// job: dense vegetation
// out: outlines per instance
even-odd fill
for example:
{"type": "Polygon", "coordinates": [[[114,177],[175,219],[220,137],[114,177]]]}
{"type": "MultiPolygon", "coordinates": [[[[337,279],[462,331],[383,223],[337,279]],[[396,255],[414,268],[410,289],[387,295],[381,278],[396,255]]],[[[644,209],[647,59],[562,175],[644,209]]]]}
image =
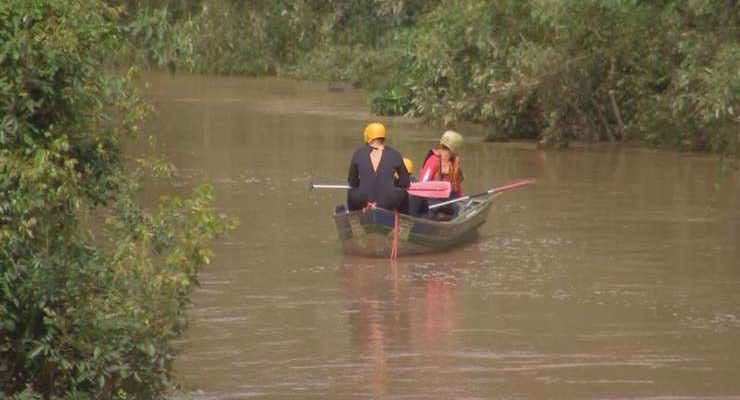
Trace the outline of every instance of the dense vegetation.
{"type": "Polygon", "coordinates": [[[98,0],[6,0],[0,3],[0,246],[0,398],[23,399],[92,399],[159,398],[170,386],[170,366],[174,352],[170,343],[185,327],[188,296],[199,268],[209,261],[208,244],[215,234],[229,230],[231,223],[210,208],[211,191],[206,185],[197,188],[192,199],[164,198],[154,212],[141,207],[137,199],[139,177],[147,171],[165,174],[171,169],[160,160],[147,160],[131,171],[122,152],[122,142],[133,139],[146,109],[135,87],[136,68],[125,68],[137,59],[147,59],[165,66],[174,64],[169,56],[178,52],[178,40],[169,35],[157,36],[169,28],[166,20],[147,12],[134,16],[98,0]],[[135,45],[145,45],[146,52],[135,51],[135,45]]]}
{"type": "Polygon", "coordinates": [[[199,1],[178,0],[180,10],[188,3],[190,33],[194,48],[194,68],[200,72],[251,75],[277,75],[346,82],[370,89],[375,113],[419,116],[451,124],[466,120],[483,125],[491,139],[536,139],[546,146],[566,146],[572,140],[632,142],[652,146],[738,155],[740,76],[740,8],[735,0],[667,0],[662,2],[571,0],[358,0],[241,2],[227,0],[199,1]]]}
{"type": "Polygon", "coordinates": [[[263,1],[219,0],[2,0],[0,6],[0,398],[159,398],[170,387],[169,372],[174,351],[170,342],[185,328],[188,297],[200,268],[209,261],[208,245],[214,235],[228,231],[233,223],[211,210],[211,189],[200,185],[191,199],[166,198],[153,210],[141,206],[137,195],[142,174],[167,175],[172,167],[157,159],[138,160],[133,168],[122,152],[122,142],[135,138],[147,110],[136,88],[137,65],[146,62],[161,68],[183,68],[205,73],[284,76],[340,82],[369,88],[375,113],[419,116],[449,124],[472,121],[486,128],[491,139],[535,139],[548,146],[566,146],[571,140],[616,141],[671,148],[709,151],[738,159],[740,76],[740,9],[734,0],[597,1],[593,0],[285,0],[263,1]]]}

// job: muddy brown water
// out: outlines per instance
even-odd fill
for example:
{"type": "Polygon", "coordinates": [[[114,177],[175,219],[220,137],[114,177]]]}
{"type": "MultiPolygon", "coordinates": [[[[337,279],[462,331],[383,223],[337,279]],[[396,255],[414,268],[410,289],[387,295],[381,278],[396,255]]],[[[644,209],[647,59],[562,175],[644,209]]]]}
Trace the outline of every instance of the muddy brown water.
{"type": "MultiPolygon", "coordinates": [[[[448,253],[390,261],[343,256],[331,217],[334,206],[344,201],[343,190],[307,190],[309,182],[343,182],[351,152],[361,144],[363,127],[373,119],[362,92],[329,92],[326,85],[275,79],[216,78],[152,73],[146,76],[146,95],[156,108],[146,130],[156,134],[162,153],[180,169],[175,178],[164,184],[148,184],[146,196],[187,192],[197,181],[208,180],[215,186],[217,208],[242,220],[236,232],[214,244],[215,257],[200,275],[201,286],[193,293],[192,324],[177,345],[182,351],[175,363],[175,377],[197,399],[287,398],[360,399],[740,399],[740,179],[736,174],[716,178],[716,163],[708,156],[589,146],[562,151],[542,151],[529,144],[488,143],[468,132],[464,149],[465,191],[473,193],[519,178],[536,178],[537,184],[501,195],[475,242],[448,253]]],[[[414,120],[386,118],[390,144],[418,163],[442,131],[414,120]]]]}

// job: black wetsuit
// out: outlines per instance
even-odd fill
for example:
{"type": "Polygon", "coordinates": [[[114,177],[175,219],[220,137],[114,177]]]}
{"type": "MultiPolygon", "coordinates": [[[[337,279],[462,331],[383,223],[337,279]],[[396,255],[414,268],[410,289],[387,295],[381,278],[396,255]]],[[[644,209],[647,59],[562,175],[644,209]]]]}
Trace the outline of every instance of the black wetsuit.
{"type": "Polygon", "coordinates": [[[370,153],[373,149],[369,146],[363,146],[355,151],[350,162],[348,177],[348,183],[353,189],[348,190],[348,206],[350,211],[361,209],[369,202],[375,202],[377,206],[389,210],[397,210],[401,212],[407,212],[407,193],[405,189],[409,187],[410,183],[409,175],[403,161],[401,154],[396,150],[386,145],[376,171],[373,170],[370,153]],[[394,174],[398,174],[398,178],[394,178],[394,174]]]}

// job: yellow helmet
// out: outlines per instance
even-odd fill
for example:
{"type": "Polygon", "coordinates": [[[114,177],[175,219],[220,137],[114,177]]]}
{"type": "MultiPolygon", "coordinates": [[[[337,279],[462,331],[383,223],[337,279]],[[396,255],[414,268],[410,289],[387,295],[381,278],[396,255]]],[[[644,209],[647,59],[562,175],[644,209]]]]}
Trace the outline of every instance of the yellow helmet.
{"type": "Polygon", "coordinates": [[[458,153],[462,147],[463,143],[463,137],[458,133],[454,131],[448,130],[441,136],[440,144],[448,148],[454,153],[458,153]]]}
{"type": "Polygon", "coordinates": [[[386,138],[386,130],[383,124],[375,122],[371,123],[365,128],[364,133],[365,142],[366,144],[370,142],[375,139],[382,138],[386,138]]]}
{"type": "Polygon", "coordinates": [[[403,160],[403,162],[409,174],[412,174],[414,166],[412,160],[409,159],[404,157],[403,160]]]}

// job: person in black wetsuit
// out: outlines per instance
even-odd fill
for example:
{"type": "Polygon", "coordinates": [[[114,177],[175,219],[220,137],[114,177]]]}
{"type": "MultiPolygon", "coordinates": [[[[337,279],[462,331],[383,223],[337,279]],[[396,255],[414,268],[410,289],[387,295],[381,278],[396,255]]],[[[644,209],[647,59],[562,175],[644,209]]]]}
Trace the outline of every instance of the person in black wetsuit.
{"type": "Polygon", "coordinates": [[[364,135],[366,145],[356,150],[353,155],[349,167],[348,182],[352,189],[348,191],[347,200],[349,211],[366,209],[372,207],[378,207],[388,210],[397,210],[403,213],[407,212],[408,203],[406,190],[410,184],[409,174],[403,162],[402,156],[397,150],[385,145],[386,131],[384,126],[379,123],[371,123],[365,128],[364,135]]]}

